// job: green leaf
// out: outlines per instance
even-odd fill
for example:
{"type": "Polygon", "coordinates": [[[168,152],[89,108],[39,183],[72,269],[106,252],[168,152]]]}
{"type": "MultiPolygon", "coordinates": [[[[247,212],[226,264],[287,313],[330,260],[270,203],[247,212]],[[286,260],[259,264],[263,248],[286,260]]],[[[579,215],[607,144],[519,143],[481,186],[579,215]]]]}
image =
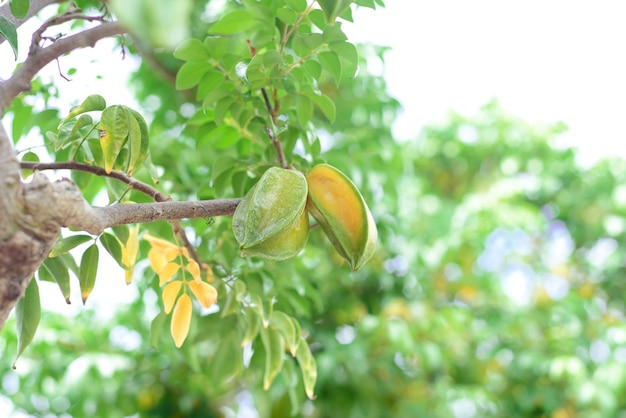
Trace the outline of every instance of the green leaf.
{"type": "Polygon", "coordinates": [[[300,342],[300,335],[296,331],[296,327],[291,317],[281,311],[274,311],[269,325],[279,331],[287,345],[287,346],[293,357],[295,357],[297,353],[297,349],[300,342]]]}
{"type": "Polygon", "coordinates": [[[193,87],[197,85],[205,74],[211,69],[210,65],[204,62],[188,61],[183,64],[176,74],[175,88],[179,90],[185,90],[193,87]]]}
{"type": "Polygon", "coordinates": [[[335,52],[329,51],[323,51],[318,54],[318,59],[324,70],[328,71],[335,80],[336,84],[340,82],[342,74],[341,68],[341,64],[338,56],[335,52]]]}
{"type": "Polygon", "coordinates": [[[338,25],[328,26],[323,32],[323,39],[324,43],[328,45],[334,43],[344,42],[348,39],[346,35],[341,28],[341,24],[336,24],[338,25]]]}
{"type": "Polygon", "coordinates": [[[358,66],[358,55],[356,47],[352,44],[347,42],[338,42],[338,43],[329,44],[329,48],[333,51],[337,53],[340,58],[341,62],[342,73],[342,77],[346,79],[352,78],[356,73],[358,66]]]}
{"type": "Polygon", "coordinates": [[[309,59],[309,60],[304,61],[303,66],[307,73],[313,77],[314,79],[319,80],[322,70],[321,64],[317,61],[313,59],[309,59]]]}
{"type": "Polygon", "coordinates": [[[285,0],[286,5],[290,7],[294,10],[299,13],[301,13],[305,11],[307,7],[307,1],[305,0],[285,0]]]}
{"type": "Polygon", "coordinates": [[[100,111],[106,109],[106,102],[104,98],[98,94],[94,94],[87,97],[81,104],[77,106],[72,108],[65,119],[66,121],[76,116],[87,112],[94,111],[100,111]]]}
{"type": "Polygon", "coordinates": [[[328,25],[326,21],[325,15],[323,11],[319,9],[315,9],[310,12],[308,16],[312,23],[316,26],[321,30],[324,30],[328,25]]]}
{"type": "Polygon", "coordinates": [[[208,32],[212,34],[233,34],[245,31],[253,28],[260,23],[252,12],[244,9],[245,10],[234,10],[224,16],[212,25],[208,32]]]}
{"type": "Polygon", "coordinates": [[[205,136],[205,140],[206,140],[213,144],[214,147],[218,149],[223,149],[227,148],[235,143],[240,137],[239,130],[225,124],[218,127],[210,132],[205,136]]]}
{"type": "Polygon", "coordinates": [[[4,37],[12,48],[14,55],[14,59],[17,60],[18,54],[18,44],[17,33],[15,25],[9,21],[9,20],[2,16],[0,16],[0,35],[4,37]]]}
{"type": "MultiPolygon", "coordinates": [[[[129,108],[128,111],[128,123],[129,131],[128,135],[129,153],[128,164],[125,172],[130,176],[136,167],[141,164],[145,155],[142,155],[142,133],[137,119],[131,113],[129,108]]],[[[146,134],[147,132],[147,126],[146,128],[146,134]]]]}
{"type": "Polygon", "coordinates": [[[111,229],[116,237],[118,238],[119,242],[127,242],[130,234],[129,227],[129,225],[124,224],[126,225],[118,225],[111,228],[111,229]]]}
{"type": "Polygon", "coordinates": [[[229,90],[221,89],[216,89],[211,91],[205,96],[205,97],[203,101],[203,108],[208,108],[212,104],[217,101],[227,96],[233,95],[233,92],[229,90]]]}
{"type": "Polygon", "coordinates": [[[94,239],[88,235],[71,235],[73,236],[66,237],[58,241],[57,243],[50,252],[48,256],[52,258],[65,253],[76,247],[81,244],[94,239]]]}
{"type": "Polygon", "coordinates": [[[334,123],[336,115],[336,107],[333,101],[327,96],[322,94],[318,95],[313,92],[305,93],[315,104],[321,111],[328,120],[332,123],[334,123]]]}
{"type": "Polygon", "coordinates": [[[199,61],[204,62],[208,61],[210,57],[204,43],[194,37],[185,41],[174,50],[173,56],[178,59],[186,61],[199,61]]]}
{"type": "Polygon", "coordinates": [[[216,102],[214,109],[214,120],[217,125],[222,125],[223,122],[226,115],[235,101],[231,96],[226,96],[216,102]]]}
{"type": "Polygon", "coordinates": [[[315,359],[311,353],[308,345],[304,339],[302,338],[297,348],[296,357],[300,366],[302,373],[305,391],[309,399],[315,399],[314,389],[317,378],[317,368],[315,359]]]}
{"type": "Polygon", "coordinates": [[[99,250],[96,244],[94,243],[83,253],[80,264],[79,271],[79,280],[83,305],[85,303],[95,284],[97,270],[98,268],[99,250]]]}
{"type": "Polygon", "coordinates": [[[160,335],[164,327],[165,322],[168,316],[162,311],[152,320],[150,330],[150,346],[154,348],[154,349],[158,349],[158,343],[160,335]]]}
{"type": "Polygon", "coordinates": [[[13,16],[19,19],[23,18],[27,15],[29,8],[29,0],[9,0],[10,9],[13,16]]]}
{"type": "Polygon", "coordinates": [[[102,113],[100,124],[100,139],[104,160],[105,171],[110,174],[118,156],[120,153],[128,138],[129,130],[129,116],[125,106],[115,105],[105,109],[102,113]]]}
{"type": "Polygon", "coordinates": [[[236,159],[232,157],[225,156],[220,158],[214,158],[211,171],[211,180],[214,181],[222,174],[227,171],[233,169],[237,163],[236,159]]]}
{"type": "Polygon", "coordinates": [[[130,114],[130,128],[129,132],[130,148],[130,156],[129,165],[127,171],[129,175],[141,164],[143,163],[148,155],[150,141],[148,127],[146,121],[140,113],[132,109],[126,108],[130,114]],[[139,131],[139,139],[137,139],[134,129],[134,124],[133,120],[136,121],[139,131]]]}
{"type": "Polygon", "coordinates": [[[289,25],[293,25],[297,21],[298,17],[297,13],[292,9],[286,6],[282,6],[284,7],[280,7],[277,11],[277,17],[284,23],[289,25]]]}
{"type": "Polygon", "coordinates": [[[262,328],[260,332],[261,340],[264,347],[266,356],[265,361],[265,369],[263,381],[263,386],[264,390],[268,390],[275,378],[282,368],[284,360],[283,346],[284,342],[280,332],[271,327],[266,328],[262,328]]]}
{"type": "MultiPolygon", "coordinates": [[[[233,376],[243,369],[243,350],[236,332],[229,332],[220,342],[217,350],[214,356],[212,357],[210,366],[211,378],[217,381],[222,382],[233,376]]],[[[229,328],[232,330],[233,326],[229,324],[229,328]]]]}
{"type": "Polygon", "coordinates": [[[17,353],[12,367],[15,369],[17,360],[32,341],[41,318],[41,308],[39,292],[37,281],[33,278],[26,289],[23,297],[17,302],[15,310],[18,342],[17,353]]]}
{"type": "Polygon", "coordinates": [[[327,24],[333,24],[338,16],[352,3],[352,0],[317,0],[317,1],[324,13],[326,20],[327,24]]]}
{"type": "Polygon", "coordinates": [[[49,258],[45,260],[40,269],[40,273],[48,273],[55,283],[56,282],[67,304],[71,304],[70,297],[71,293],[70,278],[68,270],[68,267],[61,257],[57,257],[53,258],[49,258]]]}
{"type": "Polygon", "coordinates": [[[358,62],[358,55],[356,47],[352,44],[348,42],[338,42],[336,43],[329,44],[329,49],[337,53],[339,56],[356,65],[358,62]]]}
{"type": "Polygon", "coordinates": [[[245,284],[242,280],[236,280],[227,297],[222,310],[221,311],[221,317],[224,318],[228,316],[237,312],[239,307],[239,303],[245,293],[247,288],[245,284]]]}
{"type": "Polygon", "coordinates": [[[312,116],[313,112],[313,106],[312,102],[308,97],[304,96],[298,96],[296,100],[296,111],[299,123],[303,129],[306,127],[312,116]]]}
{"type": "Polygon", "coordinates": [[[105,249],[118,264],[121,268],[128,268],[122,264],[122,248],[120,242],[117,237],[112,234],[108,233],[103,233],[99,238],[100,243],[102,244],[105,249]]]}
{"type": "MultiPolygon", "coordinates": [[[[39,156],[31,151],[28,151],[21,157],[21,161],[28,162],[38,162],[40,161],[39,156]]],[[[29,176],[32,172],[32,170],[22,170],[22,175],[24,178],[29,176]]]]}
{"type": "Polygon", "coordinates": [[[246,328],[244,336],[241,342],[242,347],[256,338],[261,328],[261,317],[257,310],[253,308],[247,307],[244,308],[245,316],[246,328]]]}

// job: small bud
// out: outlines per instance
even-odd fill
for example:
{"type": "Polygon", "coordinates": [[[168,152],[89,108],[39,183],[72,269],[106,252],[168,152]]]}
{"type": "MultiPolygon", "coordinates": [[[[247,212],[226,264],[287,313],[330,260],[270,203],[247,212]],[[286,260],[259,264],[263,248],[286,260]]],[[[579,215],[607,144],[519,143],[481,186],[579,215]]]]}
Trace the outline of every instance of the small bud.
{"type": "Polygon", "coordinates": [[[308,216],[305,210],[307,195],[307,184],[304,175],[297,171],[282,168],[272,167],[265,172],[261,178],[246,195],[239,204],[233,216],[233,231],[240,246],[241,256],[257,256],[270,259],[281,260],[295,256],[301,251],[307,241],[309,228],[308,216]]]}
{"type": "Polygon", "coordinates": [[[319,164],[314,167],[306,177],[308,185],[308,195],[307,208],[322,228],[340,255],[346,259],[352,269],[356,271],[362,267],[374,253],[378,237],[376,226],[372,216],[360,192],[350,179],[337,169],[327,164],[319,164]]]}

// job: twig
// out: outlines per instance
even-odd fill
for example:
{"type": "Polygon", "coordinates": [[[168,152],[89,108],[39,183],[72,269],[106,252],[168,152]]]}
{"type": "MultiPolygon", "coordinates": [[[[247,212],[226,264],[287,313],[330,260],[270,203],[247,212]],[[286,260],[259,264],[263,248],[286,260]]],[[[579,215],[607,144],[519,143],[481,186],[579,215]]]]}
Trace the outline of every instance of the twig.
{"type": "Polygon", "coordinates": [[[83,31],[74,35],[64,38],[58,40],[51,45],[45,48],[36,48],[36,52],[28,57],[9,79],[0,82],[0,118],[11,102],[21,93],[30,89],[32,80],[39,71],[46,65],[57,58],[73,50],[88,46],[92,46],[101,39],[125,33],[126,31],[123,27],[116,22],[105,22],[95,27],[83,31]]]}
{"type": "MultiPolygon", "coordinates": [[[[262,86],[261,91],[265,105],[270,117],[271,126],[266,126],[265,130],[269,138],[277,153],[279,161],[281,167],[288,168],[288,165],[279,139],[275,133],[274,129],[276,125],[277,116],[279,105],[275,90],[273,95],[275,103],[273,107],[271,103],[266,89],[262,86]]],[[[256,54],[256,50],[252,45],[249,39],[247,42],[250,53],[253,58],[256,54]]]]}
{"type": "MultiPolygon", "coordinates": [[[[26,16],[22,18],[18,19],[14,17],[10,10],[10,6],[9,2],[4,2],[0,7],[0,16],[4,17],[17,27],[19,27],[25,22],[31,18],[35,15],[41,10],[49,5],[59,3],[64,0],[29,0],[29,8],[26,16]]],[[[6,40],[4,36],[0,35],[0,45],[6,40]]]]}
{"type": "Polygon", "coordinates": [[[39,47],[40,49],[40,43],[43,37],[43,34],[49,27],[54,26],[73,20],[99,21],[104,23],[104,16],[93,16],[78,14],[81,10],[75,7],[62,14],[51,18],[45,22],[33,33],[29,54],[34,54],[39,47]]]}
{"type": "Polygon", "coordinates": [[[138,191],[150,197],[158,202],[169,201],[172,199],[157,189],[130,176],[123,172],[114,170],[109,173],[106,172],[104,168],[83,163],[73,161],[44,163],[40,162],[30,162],[22,161],[20,164],[21,169],[27,169],[35,171],[54,170],[69,170],[87,172],[98,176],[107,177],[117,180],[126,184],[134,190],[138,191]]]}

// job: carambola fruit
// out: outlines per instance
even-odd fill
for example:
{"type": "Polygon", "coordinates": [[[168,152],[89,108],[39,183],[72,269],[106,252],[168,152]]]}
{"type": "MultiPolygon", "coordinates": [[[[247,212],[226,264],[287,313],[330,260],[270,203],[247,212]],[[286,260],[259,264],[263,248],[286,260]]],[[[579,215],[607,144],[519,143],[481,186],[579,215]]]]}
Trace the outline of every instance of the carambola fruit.
{"type": "Polygon", "coordinates": [[[265,172],[260,179],[247,193],[237,207],[233,216],[233,231],[240,246],[241,256],[257,256],[270,259],[281,260],[295,256],[301,251],[307,241],[309,229],[308,215],[305,209],[307,197],[307,183],[303,174],[294,170],[272,167],[265,172]]]}
{"type": "Polygon", "coordinates": [[[308,185],[308,196],[307,207],[312,215],[324,231],[340,255],[347,260],[352,270],[358,270],[366,263],[373,254],[376,248],[378,237],[376,226],[372,216],[360,192],[350,179],[337,169],[327,164],[320,164],[313,167],[306,177],[308,185]]]}

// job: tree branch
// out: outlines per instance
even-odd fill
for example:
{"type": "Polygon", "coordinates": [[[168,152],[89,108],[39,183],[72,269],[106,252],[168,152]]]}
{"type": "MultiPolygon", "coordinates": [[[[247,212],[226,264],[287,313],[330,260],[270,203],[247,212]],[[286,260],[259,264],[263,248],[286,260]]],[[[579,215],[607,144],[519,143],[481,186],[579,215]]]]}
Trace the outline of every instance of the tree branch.
{"type": "MultiPolygon", "coordinates": [[[[73,161],[65,162],[42,163],[28,162],[20,162],[20,168],[34,170],[65,169],[81,171],[91,173],[95,175],[113,178],[126,184],[133,189],[143,193],[154,199],[157,202],[166,202],[171,201],[171,197],[161,192],[153,187],[134,178],[120,171],[112,171],[108,174],[103,168],[73,161]]],[[[186,208],[185,216],[175,216],[159,218],[154,220],[167,219],[171,224],[175,233],[179,238],[194,260],[203,268],[204,264],[201,261],[195,249],[188,239],[184,230],[179,221],[179,219],[190,217],[200,217],[226,215],[232,215],[233,212],[240,199],[231,199],[234,203],[232,210],[225,213],[218,211],[215,215],[211,212],[215,209],[206,207],[202,203],[198,208],[192,209],[186,208]],[[204,212],[199,214],[195,212],[199,208],[204,212]]],[[[104,222],[110,222],[133,223],[135,222],[117,221],[110,220],[104,222]]],[[[146,222],[151,220],[137,221],[138,222],[146,222]]],[[[95,229],[102,228],[102,224],[95,229]]],[[[94,216],[90,212],[88,216],[94,216]]],[[[116,223],[108,226],[116,225],[120,223],[116,223]]],[[[182,210],[180,207],[176,210],[182,210]]],[[[187,202],[190,203],[198,203],[196,202],[187,202]]]]}
{"type": "Polygon", "coordinates": [[[104,207],[90,207],[78,216],[72,214],[72,220],[68,219],[68,225],[85,231],[95,235],[101,234],[107,228],[118,225],[151,222],[162,220],[176,220],[188,218],[203,218],[209,216],[229,216],[233,214],[241,199],[214,199],[216,200],[173,202],[175,201],[140,204],[120,204],[104,207]]]}
{"type": "Polygon", "coordinates": [[[67,53],[76,49],[88,46],[93,46],[100,40],[108,37],[125,33],[126,31],[123,27],[116,22],[107,22],[93,28],[85,30],[79,33],[57,40],[52,44],[44,49],[39,47],[32,49],[28,57],[9,79],[0,83],[0,117],[9,105],[19,94],[30,89],[32,80],[35,76],[45,65],[67,53]]]}
{"type": "MultiPolygon", "coordinates": [[[[0,8],[0,16],[4,17],[17,27],[21,26],[25,22],[31,18],[40,11],[47,6],[53,4],[59,3],[64,0],[30,0],[29,5],[29,9],[26,16],[23,18],[18,19],[14,17],[10,10],[9,2],[5,2],[0,8]]],[[[0,34],[0,45],[5,41],[5,38],[0,34]]]]}
{"type": "Polygon", "coordinates": [[[126,184],[134,190],[141,192],[158,202],[170,201],[171,198],[157,189],[130,176],[123,172],[114,170],[109,173],[106,172],[104,168],[74,161],[56,162],[43,163],[41,162],[27,162],[23,161],[19,163],[21,168],[35,171],[52,170],[70,170],[86,172],[99,176],[113,178],[126,184]]]}

